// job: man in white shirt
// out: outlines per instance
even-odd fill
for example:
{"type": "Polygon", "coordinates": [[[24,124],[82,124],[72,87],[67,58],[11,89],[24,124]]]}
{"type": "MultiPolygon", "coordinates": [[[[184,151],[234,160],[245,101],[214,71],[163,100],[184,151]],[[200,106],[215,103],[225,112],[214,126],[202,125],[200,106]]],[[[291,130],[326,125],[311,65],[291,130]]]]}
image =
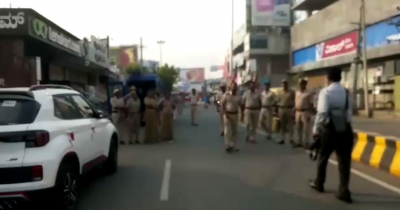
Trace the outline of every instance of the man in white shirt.
{"type": "Polygon", "coordinates": [[[265,88],[261,95],[261,108],[259,120],[259,126],[265,130],[267,134],[266,139],[270,141],[272,133],[273,111],[273,106],[276,104],[277,100],[275,93],[270,90],[270,84],[271,83],[267,82],[264,84],[265,88]]]}
{"type": "Polygon", "coordinates": [[[191,122],[193,126],[198,126],[197,119],[197,108],[199,97],[195,89],[192,89],[192,91],[189,97],[190,101],[191,109],[191,122]]]}
{"type": "Polygon", "coordinates": [[[340,178],[339,192],[336,197],[338,199],[347,203],[352,203],[351,195],[349,190],[349,186],[351,163],[351,156],[353,144],[353,131],[351,126],[352,112],[351,104],[349,100],[349,95],[347,89],[340,84],[341,76],[341,69],[337,67],[329,69],[327,77],[328,81],[328,86],[322,89],[319,94],[317,108],[317,112],[313,129],[313,136],[315,140],[315,143],[319,142],[319,152],[317,176],[315,180],[310,181],[310,187],[319,192],[323,192],[326,175],[326,168],[331,154],[335,151],[337,156],[340,178]]]}

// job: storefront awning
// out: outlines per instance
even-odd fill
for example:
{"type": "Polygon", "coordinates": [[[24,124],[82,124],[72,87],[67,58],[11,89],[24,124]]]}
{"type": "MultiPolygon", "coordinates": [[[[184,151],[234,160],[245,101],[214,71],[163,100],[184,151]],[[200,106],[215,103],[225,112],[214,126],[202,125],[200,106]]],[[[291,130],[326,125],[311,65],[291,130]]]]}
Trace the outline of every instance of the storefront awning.
{"type": "Polygon", "coordinates": [[[299,10],[310,11],[321,10],[332,4],[338,0],[301,0],[303,1],[298,1],[293,4],[292,9],[293,10],[299,10]]]}

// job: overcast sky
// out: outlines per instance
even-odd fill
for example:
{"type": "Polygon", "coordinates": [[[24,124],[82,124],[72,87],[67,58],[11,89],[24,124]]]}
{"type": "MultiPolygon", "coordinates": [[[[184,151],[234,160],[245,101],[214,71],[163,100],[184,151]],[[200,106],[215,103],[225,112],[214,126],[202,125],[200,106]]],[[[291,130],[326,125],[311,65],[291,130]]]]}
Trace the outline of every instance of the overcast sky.
{"type": "MultiPolygon", "coordinates": [[[[64,29],[81,38],[93,35],[104,38],[108,35],[112,38],[111,45],[139,44],[140,37],[143,37],[144,53],[144,59],[159,60],[159,47],[156,40],[166,40],[163,49],[163,63],[167,62],[180,67],[208,67],[212,65],[222,65],[229,46],[231,35],[231,8],[232,0],[106,0],[69,0],[65,1],[55,0],[0,0],[0,7],[9,7],[11,2],[13,8],[32,8],[64,29]]],[[[245,0],[235,0],[235,28],[239,28],[245,19],[245,0]]]]}

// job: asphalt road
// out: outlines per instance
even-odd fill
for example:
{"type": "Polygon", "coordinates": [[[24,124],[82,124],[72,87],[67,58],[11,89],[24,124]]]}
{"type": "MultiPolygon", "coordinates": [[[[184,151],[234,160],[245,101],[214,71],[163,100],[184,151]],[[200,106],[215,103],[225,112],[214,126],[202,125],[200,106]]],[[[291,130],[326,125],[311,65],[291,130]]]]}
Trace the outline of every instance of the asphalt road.
{"type": "Polygon", "coordinates": [[[367,132],[375,133],[386,136],[391,136],[397,138],[395,139],[400,139],[400,128],[399,130],[400,120],[398,119],[371,119],[363,117],[354,117],[353,120],[353,128],[361,130],[367,132]]]}
{"type": "Polygon", "coordinates": [[[339,209],[358,210],[398,210],[400,205],[400,180],[385,173],[356,163],[353,164],[354,170],[367,177],[371,176],[374,182],[382,181],[387,184],[386,188],[358,176],[353,174],[351,180],[351,187],[355,204],[350,205],[339,202],[334,197],[338,184],[338,171],[335,165],[329,164],[325,194],[318,194],[308,188],[307,181],[314,176],[316,171],[315,162],[309,161],[308,157],[302,149],[292,149],[288,145],[282,146],[270,141],[264,140],[262,135],[258,135],[259,145],[248,145],[244,143],[244,129],[240,128],[240,152],[233,154],[225,154],[223,140],[218,134],[219,127],[215,109],[203,110],[202,107],[199,116],[199,127],[193,127],[189,125],[188,111],[175,121],[175,133],[176,137],[174,143],[162,143],[154,145],[142,145],[122,146],[119,155],[120,161],[119,172],[113,176],[105,177],[92,175],[87,181],[81,193],[80,210],[133,210],[263,210],[267,209],[284,210],[304,209],[311,210],[335,210],[339,209]],[[164,168],[170,163],[170,170],[164,168]],[[390,186],[395,187],[389,191],[390,186]]]}

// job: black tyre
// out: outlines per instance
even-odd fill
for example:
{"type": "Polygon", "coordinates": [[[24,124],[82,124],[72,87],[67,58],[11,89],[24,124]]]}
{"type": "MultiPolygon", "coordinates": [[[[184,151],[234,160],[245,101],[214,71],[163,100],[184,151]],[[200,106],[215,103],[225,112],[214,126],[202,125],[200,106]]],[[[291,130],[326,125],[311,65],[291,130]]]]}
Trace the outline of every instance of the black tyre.
{"type": "Polygon", "coordinates": [[[57,175],[53,197],[54,198],[50,201],[53,208],[59,210],[76,210],[78,206],[78,183],[79,173],[76,168],[71,165],[67,163],[63,163],[60,167],[57,175]]]}
{"type": "Polygon", "coordinates": [[[113,139],[110,144],[109,152],[108,157],[105,163],[104,164],[104,171],[106,175],[110,175],[116,173],[118,170],[118,141],[115,139],[113,139]]]}

